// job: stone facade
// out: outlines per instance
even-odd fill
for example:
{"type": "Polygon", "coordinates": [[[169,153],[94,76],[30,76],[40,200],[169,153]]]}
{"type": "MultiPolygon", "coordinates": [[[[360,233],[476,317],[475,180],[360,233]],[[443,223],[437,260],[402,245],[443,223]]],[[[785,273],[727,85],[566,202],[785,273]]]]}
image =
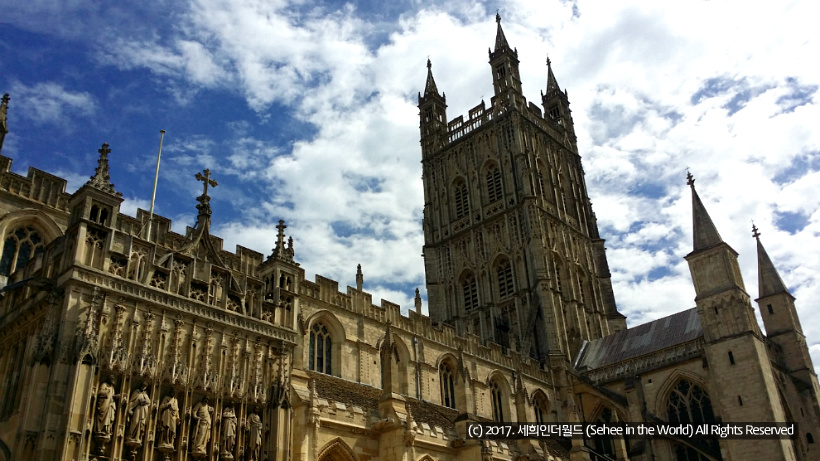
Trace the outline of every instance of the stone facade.
{"type": "MultiPolygon", "coordinates": [[[[230,253],[211,232],[210,195],[218,185],[208,169],[195,175],[204,184],[197,206],[197,224],[183,235],[172,232],[169,219],[139,210],[136,217],[120,214],[121,197],[109,178],[109,147],[103,144],[94,176],[74,194],[65,193],[66,181],[31,167],[26,178],[11,172],[11,159],[0,155],[0,460],[343,460],[348,461],[563,460],[819,460],[820,392],[792,298],[758,239],[759,300],[767,335],[759,328],[732,249],[720,237],[691,183],[695,241],[688,259],[697,293],[696,308],[629,329],[616,307],[606,257],[586,188],[566,92],[560,89],[549,61],[542,110],[523,98],[516,51],[508,43],[498,18],[495,46],[489,55],[495,91],[492,100],[447,123],[445,97],[438,91],[429,61],[426,86],[419,100],[424,192],[424,252],[430,317],[423,315],[420,295],[406,315],[388,300],[374,306],[359,267],[356,286],[341,292],[337,282],[320,276],[308,281],[281,220],[274,251],[268,256],[240,246],[230,253]],[[532,422],[796,421],[801,432],[794,440],[685,440],[672,437],[641,440],[617,439],[472,440],[466,436],[469,421],[532,422]]],[[[7,95],[0,109],[0,135],[6,136],[7,95]]]]}

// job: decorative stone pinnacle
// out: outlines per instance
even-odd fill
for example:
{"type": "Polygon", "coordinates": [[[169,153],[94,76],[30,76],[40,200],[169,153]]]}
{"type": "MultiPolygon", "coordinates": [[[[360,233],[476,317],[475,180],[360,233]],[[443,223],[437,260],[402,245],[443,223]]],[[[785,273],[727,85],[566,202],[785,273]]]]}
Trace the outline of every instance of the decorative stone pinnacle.
{"type": "Polygon", "coordinates": [[[103,143],[101,147],[98,151],[99,155],[98,164],[95,173],[86,184],[87,185],[95,188],[107,193],[118,196],[118,197],[123,195],[121,193],[116,191],[113,184],[110,181],[109,165],[108,160],[108,155],[111,151],[107,143],[103,143]]]}
{"type": "Polygon", "coordinates": [[[292,237],[288,238],[288,243],[286,248],[285,241],[285,230],[287,227],[284,221],[280,219],[278,224],[276,227],[278,231],[277,236],[277,241],[272,253],[272,258],[278,258],[292,261],[295,254],[293,247],[293,241],[292,237]]]}
{"type": "Polygon", "coordinates": [[[498,9],[497,11],[496,18],[496,22],[499,23],[501,22],[501,17],[498,9]]]}
{"type": "Polygon", "coordinates": [[[210,179],[211,173],[210,169],[206,169],[201,173],[196,173],[195,178],[199,181],[203,181],[203,194],[196,199],[199,203],[197,207],[200,216],[210,216],[212,212],[209,204],[210,198],[207,194],[208,190],[208,186],[214,187],[218,186],[218,182],[216,180],[210,179]]]}

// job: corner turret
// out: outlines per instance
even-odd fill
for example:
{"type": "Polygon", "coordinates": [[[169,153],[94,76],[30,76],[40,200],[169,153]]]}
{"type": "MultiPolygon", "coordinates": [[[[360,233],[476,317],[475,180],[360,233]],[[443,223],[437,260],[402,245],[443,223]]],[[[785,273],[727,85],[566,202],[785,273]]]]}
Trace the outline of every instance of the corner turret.
{"type": "Polygon", "coordinates": [[[558,83],[551,66],[551,60],[547,58],[548,75],[547,77],[546,90],[541,92],[542,102],[545,118],[565,129],[572,137],[571,141],[575,141],[574,125],[569,106],[568,94],[566,90],[562,91],[558,83]]]}
{"type": "Polygon", "coordinates": [[[492,100],[493,107],[507,108],[512,106],[522,108],[525,104],[522,91],[517,50],[509,46],[501,25],[501,16],[496,14],[497,30],[494,50],[489,51],[489,63],[492,69],[493,76],[494,96],[492,100]]]}
{"type": "Polygon", "coordinates": [[[432,72],[432,65],[429,59],[427,61],[427,76],[424,94],[419,93],[418,100],[418,105],[420,112],[420,125],[422,154],[422,158],[427,158],[435,152],[443,147],[447,139],[447,133],[446,96],[443,94],[439,94],[432,72]]]}

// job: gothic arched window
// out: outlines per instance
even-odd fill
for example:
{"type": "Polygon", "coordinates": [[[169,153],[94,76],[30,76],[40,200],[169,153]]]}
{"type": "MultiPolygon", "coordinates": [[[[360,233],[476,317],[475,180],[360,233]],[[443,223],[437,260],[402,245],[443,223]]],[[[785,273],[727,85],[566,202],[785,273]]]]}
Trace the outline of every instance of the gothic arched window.
{"type": "Polygon", "coordinates": [[[487,183],[488,201],[491,203],[501,199],[503,194],[503,191],[500,171],[496,165],[493,165],[488,168],[486,178],[487,183]]]}
{"type": "Polygon", "coordinates": [[[458,219],[468,215],[469,211],[468,191],[467,186],[463,179],[459,179],[454,186],[454,199],[456,219],[458,219]]]}
{"type": "MultiPolygon", "coordinates": [[[[608,435],[599,435],[594,437],[593,440],[594,448],[597,455],[609,457],[601,459],[616,459],[614,440],[612,435],[606,434],[608,435]]],[[[608,408],[604,408],[596,421],[600,423],[611,423],[614,421],[612,410],[608,408]]]]}
{"type": "Polygon", "coordinates": [[[449,366],[446,362],[442,362],[439,368],[439,372],[441,389],[441,393],[442,405],[446,407],[455,409],[456,407],[454,385],[454,375],[449,366]]]}
{"type": "MultiPolygon", "coordinates": [[[[667,404],[668,423],[690,424],[715,423],[715,418],[708,394],[698,385],[682,379],[677,384],[670,394],[667,404]]],[[[709,459],[693,447],[676,444],[673,447],[677,461],[705,461],[709,459]]],[[[720,459],[720,451],[716,439],[700,439],[696,441],[699,448],[720,459]]]]}
{"type": "Polygon", "coordinates": [[[707,394],[697,385],[693,384],[686,380],[681,380],[673,390],[670,395],[667,405],[668,418],[670,423],[713,423],[715,420],[710,400],[707,394]]]}
{"type": "Polygon", "coordinates": [[[497,380],[492,380],[490,383],[492,406],[493,416],[493,420],[497,422],[504,422],[503,401],[503,394],[500,386],[497,380]]]}
{"type": "Polygon", "coordinates": [[[543,394],[539,392],[533,400],[533,402],[535,417],[537,423],[542,424],[547,422],[548,412],[548,402],[546,398],[543,394]]]}
{"type": "Polygon", "coordinates": [[[310,333],[309,346],[309,369],[315,371],[327,374],[332,374],[331,362],[332,338],[326,326],[319,321],[313,325],[310,333]]]}
{"type": "Polygon", "coordinates": [[[478,297],[477,282],[475,277],[473,274],[469,274],[463,278],[462,287],[465,311],[468,311],[477,307],[478,307],[478,297]]]}
{"type": "Polygon", "coordinates": [[[12,231],[7,234],[3,249],[2,257],[0,257],[0,275],[9,276],[17,270],[23,268],[33,256],[44,251],[44,243],[37,229],[29,226],[22,226],[12,231]]]}
{"type": "Polygon", "coordinates": [[[508,259],[504,259],[497,265],[496,270],[499,295],[500,298],[504,298],[513,294],[514,290],[514,285],[512,268],[508,259]]]}

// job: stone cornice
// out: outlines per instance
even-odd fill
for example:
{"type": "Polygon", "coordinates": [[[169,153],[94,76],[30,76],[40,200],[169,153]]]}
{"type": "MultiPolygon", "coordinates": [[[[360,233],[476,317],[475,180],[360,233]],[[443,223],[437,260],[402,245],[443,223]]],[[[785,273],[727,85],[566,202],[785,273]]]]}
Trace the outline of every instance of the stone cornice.
{"type": "Polygon", "coordinates": [[[623,379],[632,376],[679,363],[688,360],[703,356],[705,342],[702,337],[697,339],[645,355],[630,359],[589,371],[582,372],[583,376],[587,378],[594,384],[601,384],[623,379]]]}
{"type": "Polygon", "coordinates": [[[267,323],[261,320],[226,311],[221,309],[137,283],[133,281],[116,277],[88,268],[75,266],[71,271],[70,280],[84,283],[90,286],[98,286],[113,293],[153,303],[171,310],[185,313],[197,318],[206,320],[226,327],[237,328],[269,338],[278,339],[294,346],[296,333],[267,323]]]}

